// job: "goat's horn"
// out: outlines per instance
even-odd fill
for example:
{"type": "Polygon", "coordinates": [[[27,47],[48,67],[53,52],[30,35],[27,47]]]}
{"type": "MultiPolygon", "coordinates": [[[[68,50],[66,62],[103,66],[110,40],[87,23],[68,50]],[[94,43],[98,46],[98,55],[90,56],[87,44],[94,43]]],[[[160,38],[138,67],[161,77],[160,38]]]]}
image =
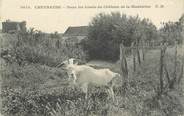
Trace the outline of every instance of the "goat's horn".
{"type": "Polygon", "coordinates": [[[65,64],[63,63],[61,63],[55,66],[58,68],[60,67],[65,64]]]}

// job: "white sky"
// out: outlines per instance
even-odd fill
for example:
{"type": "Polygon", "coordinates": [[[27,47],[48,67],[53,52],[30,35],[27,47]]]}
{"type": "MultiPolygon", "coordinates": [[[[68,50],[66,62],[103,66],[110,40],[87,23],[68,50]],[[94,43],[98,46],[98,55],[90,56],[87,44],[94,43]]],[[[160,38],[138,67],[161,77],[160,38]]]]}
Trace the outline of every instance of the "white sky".
{"type": "MultiPolygon", "coordinates": [[[[180,16],[184,13],[184,0],[0,0],[0,22],[4,21],[8,19],[15,21],[20,21],[24,20],[27,21],[27,26],[36,28],[45,32],[52,32],[56,31],[60,32],[64,32],[68,26],[75,26],[88,25],[88,24],[92,18],[93,17],[98,13],[102,12],[106,12],[108,13],[113,11],[117,11],[130,15],[134,16],[138,14],[140,17],[147,18],[151,19],[154,24],[158,27],[160,26],[160,22],[174,21],[178,20],[180,16]],[[115,9],[70,9],[66,8],[58,9],[41,9],[43,10],[33,9],[34,5],[58,5],[64,7],[68,5],[72,6],[83,5],[96,5],[94,6],[101,5],[150,5],[153,7],[151,8],[137,9],[133,8],[115,9]],[[31,9],[21,9],[20,6],[25,6],[25,4],[33,8],[31,9]],[[155,8],[155,5],[164,5],[164,8],[155,8]]],[[[1,29],[1,25],[0,23],[0,27],[1,29]]]]}

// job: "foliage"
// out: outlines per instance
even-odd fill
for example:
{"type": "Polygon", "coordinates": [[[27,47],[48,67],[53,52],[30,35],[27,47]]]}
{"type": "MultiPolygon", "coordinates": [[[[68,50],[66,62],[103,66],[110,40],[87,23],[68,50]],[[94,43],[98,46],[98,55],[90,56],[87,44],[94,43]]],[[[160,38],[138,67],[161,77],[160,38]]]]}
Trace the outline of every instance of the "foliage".
{"type": "MultiPolygon", "coordinates": [[[[13,36],[10,38],[2,38],[8,43],[4,44],[3,43],[0,61],[1,66],[0,71],[2,81],[1,86],[2,90],[1,92],[2,104],[1,111],[3,115],[8,116],[59,116],[64,115],[69,116],[74,115],[87,116],[85,115],[108,116],[122,115],[125,116],[176,116],[183,115],[183,93],[182,86],[183,79],[181,82],[175,89],[164,94],[158,98],[157,94],[159,82],[159,50],[147,50],[145,60],[137,69],[134,73],[129,59],[127,60],[130,73],[127,88],[126,90],[121,84],[122,78],[118,78],[116,85],[114,88],[116,98],[115,103],[112,103],[104,88],[89,87],[89,99],[85,100],[80,88],[76,87],[75,88],[68,84],[69,83],[65,71],[54,67],[57,63],[68,57],[85,58],[84,54],[80,52],[81,48],[74,48],[65,44],[63,45],[61,40],[57,38],[49,38],[41,32],[34,31],[32,28],[28,33],[24,33],[19,37],[13,36]]],[[[135,31],[138,25],[135,26],[134,22],[140,22],[144,24],[139,18],[122,16],[117,14],[103,15],[106,20],[98,23],[100,24],[109,23],[100,36],[101,37],[108,35],[109,41],[118,45],[123,40],[125,41],[126,45],[130,44],[129,38],[123,39],[129,36],[131,41],[135,41],[137,37],[142,38],[137,41],[141,41],[144,36],[149,37],[150,41],[156,36],[156,29],[153,33],[151,30],[156,27],[145,20],[145,25],[149,25],[150,30],[145,29],[145,26],[139,27],[140,32],[135,31]],[[111,15],[114,17],[122,17],[120,18],[115,18],[118,25],[123,22],[116,20],[123,17],[126,22],[123,26],[115,26],[115,31],[109,31],[113,23],[114,19],[111,19],[111,15]],[[131,35],[124,35],[132,31],[131,35]],[[106,31],[113,32],[111,33],[106,33],[106,31]],[[110,37],[115,39],[111,41],[110,37]],[[121,37],[121,41],[117,37],[121,37]],[[113,20],[108,22],[109,19],[113,20]]],[[[174,75],[173,69],[174,65],[174,60],[173,56],[174,51],[169,51],[168,55],[164,61],[167,65],[170,78],[174,75]]],[[[121,73],[119,63],[109,65],[109,68],[114,71],[121,73]]],[[[177,70],[180,70],[180,60],[178,57],[177,64],[177,70]]],[[[166,83],[168,79],[164,78],[163,82],[166,83]]],[[[116,48],[119,49],[116,45],[109,50],[116,48]]],[[[103,67],[108,67],[105,63],[103,67]]],[[[8,37],[12,35],[3,36],[4,37],[8,37]]],[[[90,41],[95,43],[96,41],[90,41]]],[[[107,44],[111,46],[111,43],[107,44]]],[[[106,43],[104,45],[106,48],[106,43]]],[[[95,48],[96,44],[94,44],[95,48]]]]}
{"type": "Polygon", "coordinates": [[[163,23],[163,27],[161,28],[160,28],[159,32],[160,30],[160,34],[163,39],[162,41],[165,42],[170,43],[168,44],[173,45],[175,42],[176,41],[181,44],[183,42],[184,34],[183,36],[184,30],[184,13],[179,20],[175,22],[169,22],[163,23]]]}
{"type": "Polygon", "coordinates": [[[35,32],[32,30],[30,30],[30,32],[18,34],[16,38],[12,38],[15,40],[9,45],[12,45],[8,48],[6,48],[2,50],[1,57],[5,59],[7,62],[11,63],[16,62],[20,65],[24,65],[27,63],[37,63],[46,65],[51,66],[57,66],[55,65],[61,62],[65,59],[69,57],[73,57],[83,59],[85,59],[86,55],[80,46],[66,46],[66,44],[59,38],[55,39],[47,37],[44,33],[39,32],[35,32]]]}
{"type": "Polygon", "coordinates": [[[118,59],[119,53],[119,46],[122,40],[125,46],[130,46],[132,42],[138,41],[139,42],[142,40],[146,41],[150,41],[154,39],[157,39],[157,32],[156,28],[149,19],[140,19],[139,16],[131,17],[133,16],[126,16],[125,14],[115,13],[107,14],[101,13],[92,19],[92,20],[89,25],[89,39],[83,43],[85,49],[88,50],[91,59],[95,59],[110,60],[115,61],[118,59]]]}
{"type": "MultiPolygon", "coordinates": [[[[34,113],[39,114],[39,113],[43,114],[43,109],[42,102],[40,98],[43,94],[42,95],[40,91],[38,91],[45,87],[45,83],[49,80],[61,80],[57,82],[54,83],[60,85],[60,81],[63,82],[66,80],[66,76],[64,72],[62,70],[58,69],[54,69],[54,70],[49,67],[40,65],[38,64],[31,64],[24,66],[19,66],[16,62],[12,64],[7,65],[3,68],[6,70],[0,72],[3,76],[2,77],[2,81],[3,79],[1,86],[2,92],[1,90],[2,105],[1,112],[3,112],[3,114],[10,115],[16,115],[18,116],[31,114],[34,115],[34,113]]],[[[49,87],[49,85],[46,86],[49,87]]]]}
{"type": "MultiPolygon", "coordinates": [[[[160,99],[154,98],[157,94],[157,87],[159,84],[159,52],[155,50],[146,55],[151,57],[146,57],[145,63],[144,61],[139,69],[135,72],[130,73],[129,78],[129,84],[126,91],[121,85],[121,78],[117,79],[119,83],[114,87],[116,102],[112,104],[111,100],[103,88],[96,88],[92,87],[89,91],[89,99],[87,102],[84,98],[84,95],[79,88],[74,88],[68,85],[62,84],[67,81],[66,74],[60,69],[39,64],[31,64],[23,66],[15,63],[7,65],[3,68],[7,69],[2,73],[3,77],[2,93],[1,96],[3,99],[3,106],[1,110],[4,115],[11,116],[25,116],[29,115],[36,116],[53,116],[68,115],[66,116],[77,115],[86,116],[86,114],[91,115],[95,115],[99,116],[103,115],[112,116],[116,115],[135,116],[155,116],[155,114],[162,116],[166,116],[170,114],[177,116],[183,113],[183,108],[179,102],[180,96],[180,91],[169,92],[168,95],[163,95],[160,99]]],[[[173,63],[172,57],[168,56],[166,60],[169,68],[170,75],[172,75],[173,63]]],[[[117,63],[112,70],[115,70],[120,73],[120,67],[117,63]]]]}

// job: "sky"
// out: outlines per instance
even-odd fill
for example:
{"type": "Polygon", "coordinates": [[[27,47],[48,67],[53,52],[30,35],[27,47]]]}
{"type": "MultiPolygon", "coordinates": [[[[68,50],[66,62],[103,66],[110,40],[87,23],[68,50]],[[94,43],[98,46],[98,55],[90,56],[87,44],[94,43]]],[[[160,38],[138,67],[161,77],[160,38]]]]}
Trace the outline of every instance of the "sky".
{"type": "MultiPolygon", "coordinates": [[[[44,32],[53,32],[57,31],[61,33],[62,33],[70,26],[81,26],[88,25],[92,18],[97,14],[101,12],[107,13],[114,12],[120,12],[131,16],[135,16],[138,15],[143,18],[149,18],[158,28],[161,26],[161,22],[176,21],[179,19],[184,12],[184,0],[0,0],[0,22],[4,21],[8,19],[12,20],[13,21],[20,21],[25,20],[27,23],[27,27],[33,27],[44,32]],[[67,8],[67,6],[73,7],[76,6],[104,6],[106,5],[121,6],[142,5],[151,6],[151,8],[96,8],[67,8]],[[40,6],[38,5],[46,6],[50,5],[51,6],[59,6],[62,8],[56,9],[35,9],[34,6],[40,6]],[[26,6],[31,7],[26,9],[20,7],[26,6]],[[162,8],[156,8],[156,6],[163,6],[161,5],[165,6],[162,8]]],[[[0,24],[0,28],[2,28],[1,22],[0,24]]]]}

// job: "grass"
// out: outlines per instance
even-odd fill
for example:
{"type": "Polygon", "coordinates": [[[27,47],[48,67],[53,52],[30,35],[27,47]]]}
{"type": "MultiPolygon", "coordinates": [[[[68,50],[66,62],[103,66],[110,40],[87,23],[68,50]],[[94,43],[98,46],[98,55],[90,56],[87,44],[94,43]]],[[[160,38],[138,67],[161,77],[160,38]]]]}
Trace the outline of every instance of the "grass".
{"type": "MultiPolygon", "coordinates": [[[[163,95],[159,100],[155,98],[159,82],[159,50],[151,50],[147,52],[145,61],[138,67],[136,72],[132,72],[132,61],[131,56],[128,60],[129,68],[129,85],[126,90],[121,85],[122,79],[119,78],[114,88],[116,101],[113,104],[111,98],[109,98],[105,89],[101,88],[91,87],[88,100],[84,100],[84,95],[79,88],[75,88],[69,85],[65,71],[54,67],[59,62],[68,56],[75,55],[76,52],[70,52],[64,47],[58,48],[53,44],[59,40],[52,40],[48,38],[42,38],[38,41],[30,40],[31,41],[23,40],[19,41],[22,46],[18,46],[14,43],[18,42],[16,36],[7,35],[3,35],[4,43],[1,47],[3,49],[8,49],[8,52],[11,56],[9,60],[1,56],[1,70],[2,77],[1,90],[2,106],[1,111],[4,116],[25,116],[29,115],[34,116],[71,116],[76,115],[87,116],[85,115],[94,116],[159,116],[178,116],[183,114],[184,109],[182,105],[183,95],[183,89],[181,85],[176,89],[168,93],[168,95],[163,95]],[[20,60],[20,57],[23,64],[19,64],[18,59],[20,60]],[[15,59],[11,58],[15,56],[20,56],[15,59]],[[16,41],[11,43],[10,41],[16,41]]],[[[115,63],[110,63],[102,61],[92,61],[87,64],[94,64],[92,65],[101,64],[96,67],[108,67],[113,71],[121,73],[119,62],[115,63]]],[[[168,49],[166,60],[168,67],[168,69],[171,76],[173,73],[173,59],[172,50],[168,49]]],[[[178,58],[178,68],[180,65],[178,58]]]]}

